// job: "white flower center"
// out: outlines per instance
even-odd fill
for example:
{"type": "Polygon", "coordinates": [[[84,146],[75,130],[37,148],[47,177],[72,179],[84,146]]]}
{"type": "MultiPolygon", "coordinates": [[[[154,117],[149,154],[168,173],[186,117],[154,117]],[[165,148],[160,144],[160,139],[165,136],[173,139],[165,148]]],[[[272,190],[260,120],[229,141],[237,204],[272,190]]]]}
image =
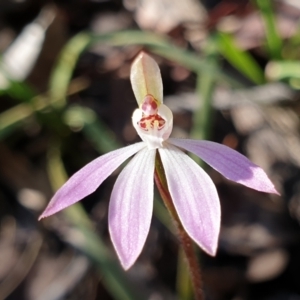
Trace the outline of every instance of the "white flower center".
{"type": "Polygon", "coordinates": [[[133,125],[139,135],[144,142],[146,142],[149,149],[154,149],[163,147],[163,142],[168,139],[171,133],[173,125],[173,115],[171,111],[168,107],[163,104],[160,104],[151,94],[146,95],[139,109],[136,109],[133,114],[132,119],[133,125]]]}

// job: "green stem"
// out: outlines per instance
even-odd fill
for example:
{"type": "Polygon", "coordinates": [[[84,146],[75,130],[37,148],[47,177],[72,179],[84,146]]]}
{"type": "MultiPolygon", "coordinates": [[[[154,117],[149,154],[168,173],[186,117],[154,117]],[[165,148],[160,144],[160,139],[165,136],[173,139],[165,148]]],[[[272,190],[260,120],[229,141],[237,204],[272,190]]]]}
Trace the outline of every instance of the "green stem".
{"type": "Polygon", "coordinates": [[[181,244],[187,260],[191,277],[191,280],[194,288],[195,298],[197,300],[202,300],[204,299],[203,295],[201,274],[197,258],[194,247],[193,242],[183,227],[175,208],[170,194],[168,188],[167,182],[164,171],[163,166],[158,152],[156,156],[155,167],[155,172],[154,176],[157,187],[160,194],[175,224],[179,238],[181,244]]]}

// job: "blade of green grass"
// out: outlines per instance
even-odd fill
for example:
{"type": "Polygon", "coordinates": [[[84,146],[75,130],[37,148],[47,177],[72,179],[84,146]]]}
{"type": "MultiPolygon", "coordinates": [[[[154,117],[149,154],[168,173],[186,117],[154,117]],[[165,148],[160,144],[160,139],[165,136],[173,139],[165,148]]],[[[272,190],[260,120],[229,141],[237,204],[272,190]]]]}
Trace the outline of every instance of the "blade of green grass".
{"type": "Polygon", "coordinates": [[[93,35],[92,44],[99,43],[107,43],[116,46],[139,45],[145,46],[152,52],[177,63],[196,73],[203,72],[210,74],[219,80],[224,81],[236,87],[240,87],[244,85],[229,76],[222,70],[220,68],[212,67],[209,62],[207,62],[205,58],[201,57],[193,52],[178,47],[174,45],[165,37],[150,32],[131,30],[101,35],[93,35]]]}
{"type": "Polygon", "coordinates": [[[267,46],[269,53],[272,59],[281,59],[282,55],[281,56],[282,44],[283,46],[282,40],[279,34],[278,33],[275,19],[274,15],[274,11],[272,5],[272,1],[268,0],[256,0],[256,3],[259,9],[263,19],[265,27],[267,46]]]}
{"type": "Polygon", "coordinates": [[[5,90],[2,92],[8,95],[12,98],[18,100],[19,102],[30,103],[31,99],[36,96],[36,94],[33,88],[30,87],[27,83],[23,82],[10,81],[9,86],[6,90],[5,90]]]}
{"type": "MultiPolygon", "coordinates": [[[[67,83],[70,79],[74,70],[75,64],[80,55],[86,48],[98,43],[105,43],[114,46],[118,46],[141,45],[146,47],[151,51],[168,59],[174,61],[195,72],[201,71],[211,73],[220,80],[228,82],[234,86],[240,87],[242,84],[233,79],[221,70],[219,69],[212,69],[206,61],[198,55],[190,51],[182,49],[170,43],[166,37],[149,32],[133,30],[124,31],[106,34],[96,35],[85,32],[81,32],[72,38],[63,49],[53,73],[50,85],[51,89],[51,96],[55,98],[60,97],[67,91],[67,83]]],[[[63,105],[62,101],[59,105],[63,105]]]]}
{"type": "Polygon", "coordinates": [[[66,98],[70,82],[76,65],[80,55],[86,48],[91,42],[91,38],[89,34],[82,32],[72,38],[66,45],[61,52],[57,62],[50,77],[49,88],[49,96],[52,100],[53,106],[57,108],[61,108],[65,106],[66,102],[66,98]]]}
{"type": "Polygon", "coordinates": [[[20,104],[8,110],[7,110],[0,114],[0,140],[2,140],[21,127],[28,119],[33,117],[34,114],[31,106],[27,104],[20,104]]]}
{"type": "Polygon", "coordinates": [[[264,75],[262,68],[258,64],[251,56],[250,54],[238,48],[238,47],[235,43],[233,38],[228,34],[219,32],[218,35],[218,42],[219,47],[218,48],[220,52],[227,60],[233,66],[245,76],[255,83],[258,84],[262,84],[265,82],[264,75]]]}
{"type": "MultiPolygon", "coordinates": [[[[47,94],[42,94],[32,98],[29,104],[25,103],[19,104],[7,110],[0,114],[0,140],[2,140],[16,130],[23,126],[25,122],[26,122],[32,118],[36,119],[37,113],[44,111],[50,112],[52,107],[55,103],[60,101],[60,99],[49,98],[47,94]]],[[[67,95],[79,92],[81,90],[86,88],[87,84],[74,79],[70,84],[70,88],[67,95]]],[[[57,122],[61,123],[61,119],[58,119],[57,122]]]]}

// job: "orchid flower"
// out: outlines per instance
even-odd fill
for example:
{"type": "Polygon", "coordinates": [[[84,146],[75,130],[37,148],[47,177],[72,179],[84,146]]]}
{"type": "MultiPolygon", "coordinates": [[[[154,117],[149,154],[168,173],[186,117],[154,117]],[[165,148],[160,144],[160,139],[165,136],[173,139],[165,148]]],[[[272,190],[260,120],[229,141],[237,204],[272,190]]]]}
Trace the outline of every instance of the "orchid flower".
{"type": "Polygon", "coordinates": [[[76,173],[57,191],[40,218],[47,217],[75,203],[95,191],[101,183],[121,165],[125,160],[134,155],[132,159],[121,172],[116,181],[112,191],[109,207],[109,230],[112,242],[122,265],[124,269],[130,268],[134,263],[142,250],[149,231],[153,209],[155,160],[158,150],[163,166],[169,191],[179,218],[188,235],[206,252],[211,255],[215,255],[217,248],[220,225],[220,205],[216,187],[206,172],[187,155],[181,149],[192,152],[228,179],[239,183],[256,190],[269,193],[277,193],[272,183],[262,169],[237,152],[223,145],[213,142],[188,139],[169,138],[173,125],[173,115],[169,108],[163,104],[163,87],[159,67],[153,59],[142,52],[133,63],[131,71],[131,83],[139,108],[134,111],[132,118],[133,125],[142,141],[138,143],[110,152],[92,161],[76,173]]]}

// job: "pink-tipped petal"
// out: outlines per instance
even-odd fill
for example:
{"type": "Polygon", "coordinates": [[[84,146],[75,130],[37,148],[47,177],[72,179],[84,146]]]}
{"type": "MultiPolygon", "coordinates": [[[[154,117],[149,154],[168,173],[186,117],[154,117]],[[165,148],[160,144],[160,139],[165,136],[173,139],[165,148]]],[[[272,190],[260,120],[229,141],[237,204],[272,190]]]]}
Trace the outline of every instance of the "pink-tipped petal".
{"type": "Polygon", "coordinates": [[[217,248],[220,225],[220,207],[219,198],[214,184],[210,178],[199,165],[198,165],[188,156],[176,147],[167,144],[165,148],[160,148],[159,151],[165,172],[170,193],[177,212],[182,223],[186,231],[197,244],[210,255],[215,255],[217,248]]]}
{"type": "Polygon", "coordinates": [[[233,149],[218,143],[207,141],[202,141],[186,139],[178,139],[172,138],[167,141],[173,144],[195,154],[213,168],[219,172],[228,179],[244,185],[250,188],[260,191],[270,193],[279,194],[270,180],[262,168],[253,163],[247,158],[233,149]]]}
{"type": "Polygon", "coordinates": [[[127,159],[146,146],[145,142],[140,142],[108,153],[94,160],[85,166],[72,176],[55,194],[44,211],[39,218],[39,220],[42,218],[47,217],[79,201],[96,190],[99,185],[115,170],[127,159]]]}
{"type": "Polygon", "coordinates": [[[142,250],[149,231],[153,209],[154,169],[154,163],[156,150],[143,149],[132,159],[120,174],[114,186],[111,197],[109,207],[109,230],[112,242],[122,265],[125,270],[129,269],[134,263],[142,250]]]}

